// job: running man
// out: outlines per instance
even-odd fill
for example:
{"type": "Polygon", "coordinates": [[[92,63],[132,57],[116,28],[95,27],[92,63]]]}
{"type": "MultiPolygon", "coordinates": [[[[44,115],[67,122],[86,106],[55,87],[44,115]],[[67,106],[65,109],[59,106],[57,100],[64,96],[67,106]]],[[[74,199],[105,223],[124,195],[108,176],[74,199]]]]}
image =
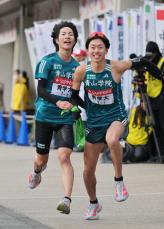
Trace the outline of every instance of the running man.
{"type": "Polygon", "coordinates": [[[34,189],[41,183],[41,174],[46,167],[48,161],[51,139],[52,141],[53,132],[56,132],[56,134],[58,145],[58,157],[62,170],[62,177],[64,189],[64,198],[58,203],[57,210],[68,215],[70,211],[71,196],[74,178],[74,173],[70,158],[74,143],[73,132],[73,118],[71,112],[65,112],[62,116],[60,112],[64,109],[70,109],[70,103],[67,101],[70,99],[71,93],[72,77],[75,70],[79,63],[73,58],[71,56],[73,49],[77,41],[78,33],[74,24],[70,22],[64,21],[54,26],[52,33],[53,42],[56,49],[56,52],[46,56],[39,62],[36,68],[36,72],[35,77],[38,81],[38,86],[37,88],[38,96],[36,100],[36,111],[35,115],[36,123],[35,135],[36,141],[36,155],[34,161],[34,171],[29,175],[28,182],[29,188],[34,189]]]}
{"type": "Polygon", "coordinates": [[[139,69],[144,66],[151,74],[161,76],[162,72],[154,65],[144,58],[136,58],[132,60],[117,61],[111,60],[107,60],[105,57],[110,46],[109,40],[107,38],[102,32],[92,32],[86,42],[86,48],[91,61],[86,64],[88,65],[82,65],[77,68],[74,74],[71,103],[76,105],[82,103],[79,100],[79,91],[81,83],[84,82],[84,88],[85,92],[84,99],[87,116],[86,127],[86,142],[84,152],[84,170],[83,175],[86,188],[90,201],[90,203],[85,215],[85,219],[97,219],[102,207],[98,202],[96,191],[96,177],[95,172],[99,155],[103,148],[105,143],[106,143],[111,154],[115,175],[114,179],[115,183],[114,193],[114,197],[117,202],[125,201],[129,195],[123,182],[122,169],[122,148],[119,141],[124,131],[128,121],[124,103],[123,102],[121,87],[121,77],[124,72],[129,69],[139,69]]]}
{"type": "Polygon", "coordinates": [[[85,219],[97,219],[102,207],[98,202],[96,191],[96,174],[95,176],[96,167],[99,155],[103,148],[105,143],[107,144],[112,156],[112,160],[115,173],[114,182],[115,180],[115,186],[114,197],[117,202],[125,201],[129,195],[123,182],[122,169],[122,149],[119,140],[122,135],[123,134],[128,121],[127,115],[122,97],[121,84],[121,75],[128,69],[132,68],[132,63],[130,60],[126,61],[116,61],[104,59],[110,46],[109,40],[107,38],[102,32],[93,32],[86,41],[86,48],[91,61],[84,65],[79,66],[75,71],[72,90],[72,99],[76,104],[77,97],[80,88],[81,82],[84,82],[85,94],[85,102],[87,117],[86,139],[86,143],[84,151],[84,171],[83,175],[86,188],[90,201],[89,207],[86,209],[85,219]]]}

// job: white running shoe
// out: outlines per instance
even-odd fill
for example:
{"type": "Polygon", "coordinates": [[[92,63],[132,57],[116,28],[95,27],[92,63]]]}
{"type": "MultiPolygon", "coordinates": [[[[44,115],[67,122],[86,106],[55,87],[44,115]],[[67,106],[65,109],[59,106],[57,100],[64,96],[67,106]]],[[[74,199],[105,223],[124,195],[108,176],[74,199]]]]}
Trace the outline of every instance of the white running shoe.
{"type": "Polygon", "coordinates": [[[39,173],[40,174],[35,173],[31,173],[28,178],[28,185],[30,189],[34,189],[35,188],[41,183],[41,174],[39,173]]]}
{"type": "Polygon", "coordinates": [[[115,182],[115,186],[114,197],[117,202],[125,201],[129,196],[129,193],[127,191],[123,181],[118,181],[120,182],[115,182]]]}
{"type": "Polygon", "coordinates": [[[64,199],[60,201],[57,206],[57,210],[64,214],[69,214],[70,212],[70,200],[66,198],[62,198],[64,199]]]}
{"type": "Polygon", "coordinates": [[[96,204],[89,204],[88,208],[86,210],[85,215],[85,219],[88,220],[95,220],[99,218],[98,215],[98,213],[102,210],[102,206],[98,203],[96,204]]]}

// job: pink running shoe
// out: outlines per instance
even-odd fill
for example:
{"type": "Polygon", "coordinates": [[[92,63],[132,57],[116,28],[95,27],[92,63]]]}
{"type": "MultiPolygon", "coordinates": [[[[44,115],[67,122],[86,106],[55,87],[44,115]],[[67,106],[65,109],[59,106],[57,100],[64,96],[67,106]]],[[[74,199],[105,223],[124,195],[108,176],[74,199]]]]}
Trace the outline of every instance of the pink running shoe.
{"type": "Polygon", "coordinates": [[[37,187],[41,182],[41,174],[39,173],[40,174],[32,173],[31,173],[28,178],[28,185],[30,189],[33,189],[37,187]]]}
{"type": "Polygon", "coordinates": [[[120,182],[115,182],[115,190],[114,197],[117,202],[125,201],[129,196],[129,195],[123,182],[124,181],[118,181],[120,182]]]}
{"type": "Polygon", "coordinates": [[[98,203],[96,204],[90,204],[87,209],[85,213],[85,219],[88,220],[94,220],[98,219],[98,213],[102,210],[102,206],[98,203]]]}

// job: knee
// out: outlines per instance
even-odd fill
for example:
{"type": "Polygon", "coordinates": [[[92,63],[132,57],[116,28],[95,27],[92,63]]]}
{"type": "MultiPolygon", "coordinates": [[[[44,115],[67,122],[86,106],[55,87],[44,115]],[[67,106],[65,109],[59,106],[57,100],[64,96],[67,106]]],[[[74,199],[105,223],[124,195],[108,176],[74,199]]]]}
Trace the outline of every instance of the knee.
{"type": "Polygon", "coordinates": [[[66,164],[70,163],[70,156],[66,154],[62,154],[58,156],[58,157],[60,164],[66,164]]]}
{"type": "Polygon", "coordinates": [[[118,137],[111,137],[107,139],[106,140],[106,141],[108,145],[108,147],[111,149],[109,150],[114,150],[115,149],[120,145],[118,137]]]}
{"type": "Polygon", "coordinates": [[[95,173],[95,168],[92,166],[85,165],[84,168],[84,172],[83,172],[85,177],[89,177],[90,175],[95,173]]]}

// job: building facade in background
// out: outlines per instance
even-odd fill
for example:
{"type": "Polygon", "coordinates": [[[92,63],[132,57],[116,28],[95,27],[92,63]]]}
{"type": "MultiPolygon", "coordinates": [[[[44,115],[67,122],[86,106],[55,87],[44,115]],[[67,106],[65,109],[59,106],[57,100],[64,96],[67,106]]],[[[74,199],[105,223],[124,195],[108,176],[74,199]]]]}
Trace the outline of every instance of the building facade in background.
{"type": "MultiPolygon", "coordinates": [[[[137,52],[138,54],[142,54],[146,43],[150,38],[157,41],[161,47],[164,47],[164,38],[163,23],[164,17],[163,15],[164,9],[162,8],[164,4],[160,5],[161,8],[156,8],[154,1],[124,0],[51,0],[0,0],[0,70],[1,68],[0,80],[4,86],[4,100],[6,111],[10,111],[11,105],[11,96],[13,79],[12,78],[12,73],[14,69],[26,70],[30,78],[30,86],[31,90],[30,95],[31,107],[33,107],[35,96],[35,84],[33,75],[36,63],[45,53],[53,52],[53,46],[47,46],[51,42],[46,42],[50,37],[51,29],[55,22],[59,20],[73,20],[77,24],[80,36],[78,45],[84,47],[85,40],[89,32],[94,30],[106,32],[111,41],[111,49],[109,53],[109,57],[120,59],[127,58],[130,52],[137,52]],[[129,40],[131,42],[125,42],[129,40]]],[[[128,82],[124,81],[125,90],[129,85],[130,81],[128,82]]],[[[126,101],[128,107],[129,101],[126,101]]]]}

